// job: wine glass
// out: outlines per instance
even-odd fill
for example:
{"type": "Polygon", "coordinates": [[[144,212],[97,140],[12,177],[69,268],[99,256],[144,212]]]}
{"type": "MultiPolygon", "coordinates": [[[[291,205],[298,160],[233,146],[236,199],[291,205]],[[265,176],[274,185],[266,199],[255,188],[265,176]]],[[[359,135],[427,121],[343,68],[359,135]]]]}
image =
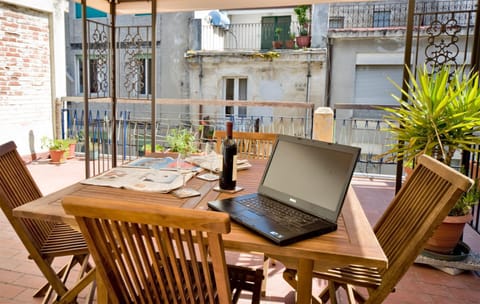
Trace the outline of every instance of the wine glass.
{"type": "Polygon", "coordinates": [[[213,148],[213,143],[208,141],[207,141],[204,146],[204,151],[205,161],[207,162],[207,166],[208,173],[203,174],[203,178],[209,180],[216,180],[220,177],[218,175],[214,174],[216,168],[215,168],[217,160],[217,156],[216,153],[213,148]]]}
{"type": "Polygon", "coordinates": [[[179,152],[176,162],[176,169],[178,173],[182,176],[182,186],[178,189],[173,192],[175,195],[182,198],[185,197],[195,196],[201,194],[196,190],[191,188],[187,188],[186,185],[187,174],[193,174],[192,168],[189,164],[185,162],[186,157],[187,159],[188,153],[186,152],[179,152]]]}

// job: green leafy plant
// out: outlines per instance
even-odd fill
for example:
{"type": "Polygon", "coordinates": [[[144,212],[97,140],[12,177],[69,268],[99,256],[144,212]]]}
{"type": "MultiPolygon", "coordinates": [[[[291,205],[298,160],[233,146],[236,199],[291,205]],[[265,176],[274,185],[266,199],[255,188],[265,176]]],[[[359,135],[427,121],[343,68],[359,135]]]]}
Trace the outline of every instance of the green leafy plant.
{"type": "Polygon", "coordinates": [[[276,41],[280,41],[281,34],[283,30],[282,29],[281,27],[276,27],[275,30],[275,39],[276,41]]]}
{"type": "Polygon", "coordinates": [[[429,73],[426,67],[416,69],[418,80],[408,68],[409,80],[408,88],[405,92],[400,86],[394,83],[402,94],[401,96],[392,95],[399,104],[399,108],[381,108],[389,113],[384,118],[389,127],[387,131],[391,133],[395,142],[386,154],[392,154],[395,159],[403,159],[406,163],[412,163],[417,156],[423,154],[430,155],[450,166],[455,151],[464,150],[475,152],[480,151],[475,146],[480,144],[480,137],[474,135],[475,131],[480,131],[480,92],[478,86],[478,73],[465,72],[464,68],[454,69],[447,65],[443,65],[436,73],[429,73]]]}
{"type": "Polygon", "coordinates": [[[454,206],[449,212],[450,217],[451,216],[460,216],[465,215],[470,213],[473,206],[478,204],[478,203],[480,199],[480,192],[478,186],[478,181],[476,180],[473,187],[472,187],[470,191],[466,192],[461,198],[454,206]]]}
{"type": "Polygon", "coordinates": [[[299,36],[307,36],[309,32],[309,26],[310,20],[308,17],[307,13],[310,9],[310,5],[301,5],[294,8],[294,11],[297,17],[298,23],[298,28],[299,36]]]}
{"type": "Polygon", "coordinates": [[[47,148],[50,150],[61,150],[66,151],[69,147],[70,140],[56,139],[51,139],[45,136],[41,138],[41,147],[43,148],[47,148]]]}
{"type": "MultiPolygon", "coordinates": [[[[388,155],[390,159],[402,160],[408,165],[414,164],[415,158],[422,154],[427,154],[450,166],[455,152],[463,150],[474,152],[479,152],[480,137],[476,136],[475,132],[480,131],[480,95],[478,73],[466,72],[465,67],[455,68],[448,65],[444,65],[435,72],[429,72],[426,66],[418,67],[416,77],[411,70],[407,69],[409,77],[406,91],[397,84],[393,83],[402,95],[398,96],[392,95],[399,104],[399,108],[380,108],[388,113],[384,118],[386,123],[390,127],[385,130],[391,133],[393,143],[388,151],[381,156],[388,155]]],[[[478,202],[478,189],[475,187],[462,198],[453,209],[452,213],[469,212],[471,206],[478,202]]]]}
{"type": "Polygon", "coordinates": [[[166,140],[170,148],[170,152],[178,152],[183,155],[186,155],[187,153],[196,152],[197,148],[195,145],[195,135],[187,129],[172,129],[167,136],[166,140]]]}

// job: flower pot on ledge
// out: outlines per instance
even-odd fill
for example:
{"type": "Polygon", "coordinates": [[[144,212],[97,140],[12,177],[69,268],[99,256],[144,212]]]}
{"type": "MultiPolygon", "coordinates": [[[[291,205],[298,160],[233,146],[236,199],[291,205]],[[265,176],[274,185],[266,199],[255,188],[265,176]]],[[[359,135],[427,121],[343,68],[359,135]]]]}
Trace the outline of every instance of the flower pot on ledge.
{"type": "Polygon", "coordinates": [[[296,39],[297,46],[300,48],[302,48],[306,47],[306,48],[310,47],[311,43],[311,36],[297,36],[296,39]]]}
{"type": "Polygon", "coordinates": [[[50,155],[50,162],[52,163],[59,164],[64,162],[65,161],[64,157],[65,153],[65,150],[53,150],[53,149],[49,151],[50,155]]]}
{"type": "Polygon", "coordinates": [[[278,49],[282,48],[283,42],[281,41],[272,41],[272,46],[274,49],[278,49]]]}

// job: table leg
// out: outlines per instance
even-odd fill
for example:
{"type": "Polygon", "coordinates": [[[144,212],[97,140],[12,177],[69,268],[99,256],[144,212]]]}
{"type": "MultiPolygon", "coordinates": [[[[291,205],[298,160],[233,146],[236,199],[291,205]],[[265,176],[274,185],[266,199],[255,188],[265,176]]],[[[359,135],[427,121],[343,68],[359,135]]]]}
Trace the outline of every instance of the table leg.
{"type": "Polygon", "coordinates": [[[298,261],[297,276],[298,283],[297,286],[297,304],[302,304],[311,303],[312,288],[313,272],[313,267],[314,263],[313,260],[305,259],[301,259],[298,261]]]}

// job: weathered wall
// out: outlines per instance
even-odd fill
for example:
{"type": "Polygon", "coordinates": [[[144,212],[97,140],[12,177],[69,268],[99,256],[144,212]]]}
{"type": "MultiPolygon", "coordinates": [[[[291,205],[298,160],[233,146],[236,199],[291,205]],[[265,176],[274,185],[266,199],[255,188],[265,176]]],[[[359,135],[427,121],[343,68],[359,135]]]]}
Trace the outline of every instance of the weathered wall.
{"type": "Polygon", "coordinates": [[[52,81],[53,73],[51,69],[52,56],[50,47],[52,36],[50,29],[51,21],[50,13],[4,3],[0,3],[0,144],[14,139],[21,155],[29,155],[40,150],[40,137],[45,136],[52,137],[53,132],[52,123],[52,81]]]}
{"type": "MultiPolygon", "coordinates": [[[[224,78],[238,77],[247,78],[247,100],[268,101],[297,101],[314,103],[315,107],[324,106],[325,60],[325,49],[319,49],[310,51],[291,51],[279,52],[280,56],[271,60],[256,56],[255,53],[227,52],[218,53],[214,52],[199,52],[189,58],[191,95],[191,99],[224,99],[224,78]]],[[[246,115],[290,115],[287,109],[281,109],[282,113],[271,113],[270,109],[249,107],[246,115]]],[[[222,116],[223,107],[207,111],[222,116]]]]}

